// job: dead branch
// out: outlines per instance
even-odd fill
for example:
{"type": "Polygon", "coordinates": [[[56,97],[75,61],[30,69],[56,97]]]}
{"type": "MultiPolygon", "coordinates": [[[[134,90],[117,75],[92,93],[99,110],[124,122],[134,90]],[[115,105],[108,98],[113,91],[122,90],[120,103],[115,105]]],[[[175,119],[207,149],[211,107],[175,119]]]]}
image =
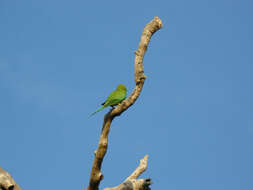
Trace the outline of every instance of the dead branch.
{"type": "Polygon", "coordinates": [[[0,169],[0,190],[21,190],[21,189],[17,183],[16,185],[16,183],[9,173],[4,170],[1,167],[0,169]]]}
{"type": "Polygon", "coordinates": [[[103,190],[146,190],[150,189],[149,186],[150,184],[151,186],[152,182],[150,178],[142,179],[136,179],[146,170],[147,166],[147,162],[148,156],[147,154],[143,159],[140,160],[140,164],[139,165],[131,175],[121,184],[115,187],[110,188],[106,188],[103,190]]]}
{"type": "Polygon", "coordinates": [[[140,163],[139,165],[136,169],[125,181],[136,179],[147,169],[147,165],[148,155],[146,155],[142,160],[141,158],[140,163]]]}
{"type": "MultiPolygon", "coordinates": [[[[100,182],[103,178],[103,174],[101,172],[101,168],[103,160],[107,150],[108,144],[108,136],[110,129],[111,123],[116,116],[118,116],[126,110],[131,106],[132,106],[139,96],[145,81],[146,77],[144,73],[143,61],[145,53],[152,35],[162,27],[162,22],[159,17],[155,17],[152,21],[146,25],[142,33],[138,49],[135,53],[135,60],[134,64],[135,72],[135,81],[136,85],[131,95],[114,109],[106,114],[104,118],[104,121],[99,142],[98,148],[95,152],[95,157],[93,161],[92,167],[89,184],[87,190],[98,190],[100,182]]],[[[139,184],[148,184],[149,180],[145,181],[143,178],[142,180],[136,180],[136,187],[139,184]]],[[[137,175],[133,173],[131,176],[134,178],[137,175]]]]}

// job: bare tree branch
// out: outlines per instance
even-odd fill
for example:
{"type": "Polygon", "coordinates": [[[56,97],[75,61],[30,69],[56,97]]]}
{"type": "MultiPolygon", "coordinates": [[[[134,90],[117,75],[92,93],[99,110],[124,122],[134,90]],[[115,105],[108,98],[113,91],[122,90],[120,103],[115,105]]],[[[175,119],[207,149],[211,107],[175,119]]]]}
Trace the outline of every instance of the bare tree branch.
{"type": "Polygon", "coordinates": [[[138,177],[145,171],[147,167],[147,163],[148,155],[146,155],[142,160],[141,158],[140,163],[139,165],[131,175],[121,184],[115,187],[110,188],[106,188],[103,190],[146,190],[150,189],[149,186],[150,184],[151,186],[152,182],[150,178],[142,179],[137,180],[138,177]]]}
{"type": "Polygon", "coordinates": [[[140,163],[139,165],[136,169],[125,181],[132,180],[132,179],[136,179],[147,169],[147,165],[148,155],[146,155],[142,160],[141,158],[140,163]]]}
{"type": "MultiPolygon", "coordinates": [[[[98,148],[95,152],[95,157],[93,161],[92,167],[89,184],[87,190],[98,190],[100,182],[103,178],[103,174],[101,172],[101,168],[103,160],[107,150],[108,144],[108,136],[110,129],[111,123],[116,116],[118,116],[126,110],[131,106],[132,106],[139,96],[145,81],[146,77],[144,73],[143,61],[145,53],[152,35],[162,27],[162,22],[159,17],[155,17],[152,21],[146,25],[143,31],[140,41],[138,49],[135,53],[135,61],[134,65],[135,71],[135,79],[136,85],[131,95],[114,109],[107,113],[104,118],[104,121],[100,138],[98,148]]],[[[131,176],[138,176],[134,172],[131,176]]],[[[137,186],[140,182],[137,179],[137,186]]],[[[142,183],[146,182],[142,179],[142,183]]]]}
{"type": "Polygon", "coordinates": [[[16,185],[16,183],[9,173],[4,170],[1,167],[0,169],[0,190],[21,190],[21,189],[17,183],[16,185]]]}

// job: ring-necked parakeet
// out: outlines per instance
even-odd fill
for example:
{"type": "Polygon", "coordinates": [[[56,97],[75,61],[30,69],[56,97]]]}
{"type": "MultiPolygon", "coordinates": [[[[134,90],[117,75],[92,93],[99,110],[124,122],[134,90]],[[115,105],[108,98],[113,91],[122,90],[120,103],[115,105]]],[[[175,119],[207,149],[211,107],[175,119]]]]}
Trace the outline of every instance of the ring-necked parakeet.
{"type": "Polygon", "coordinates": [[[121,84],[117,86],[116,90],[111,93],[106,100],[99,109],[90,115],[91,116],[100,111],[109,106],[113,106],[112,107],[118,104],[124,100],[126,98],[127,90],[125,86],[126,85],[121,84]]]}

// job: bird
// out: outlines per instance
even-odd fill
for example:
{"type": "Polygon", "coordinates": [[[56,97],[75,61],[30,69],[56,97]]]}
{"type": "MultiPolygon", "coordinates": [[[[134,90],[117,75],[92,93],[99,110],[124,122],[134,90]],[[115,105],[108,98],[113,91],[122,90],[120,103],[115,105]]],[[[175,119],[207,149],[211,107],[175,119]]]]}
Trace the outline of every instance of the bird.
{"type": "Polygon", "coordinates": [[[107,98],[105,102],[101,104],[102,106],[100,108],[90,115],[90,117],[97,113],[98,112],[109,106],[113,107],[117,105],[122,102],[122,101],[126,99],[127,90],[125,86],[126,85],[120,84],[119,84],[116,89],[112,92],[111,93],[107,98]]]}

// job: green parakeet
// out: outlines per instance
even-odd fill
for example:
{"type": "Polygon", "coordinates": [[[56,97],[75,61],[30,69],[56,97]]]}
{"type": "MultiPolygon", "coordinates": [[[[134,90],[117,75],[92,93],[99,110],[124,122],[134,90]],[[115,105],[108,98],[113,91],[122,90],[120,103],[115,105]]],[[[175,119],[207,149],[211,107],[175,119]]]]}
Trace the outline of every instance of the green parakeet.
{"type": "Polygon", "coordinates": [[[117,86],[116,90],[111,93],[106,100],[99,109],[90,115],[91,116],[100,111],[109,106],[113,106],[112,107],[119,104],[121,102],[126,98],[127,90],[125,86],[126,85],[121,84],[117,86]]]}

